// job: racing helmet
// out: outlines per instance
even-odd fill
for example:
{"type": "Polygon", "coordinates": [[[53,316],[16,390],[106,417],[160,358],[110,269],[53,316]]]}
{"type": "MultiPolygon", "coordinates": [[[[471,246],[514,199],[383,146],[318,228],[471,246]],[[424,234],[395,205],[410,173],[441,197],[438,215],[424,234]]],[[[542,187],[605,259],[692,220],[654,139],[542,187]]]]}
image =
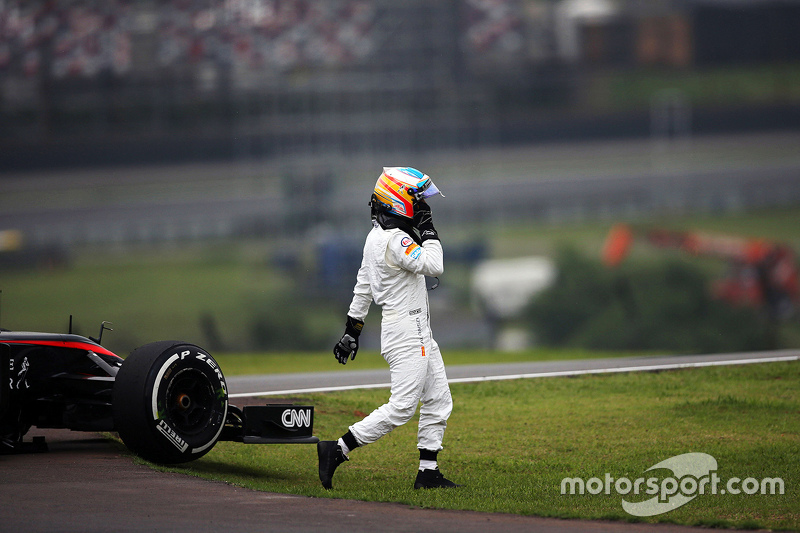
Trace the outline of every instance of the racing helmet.
{"type": "Polygon", "coordinates": [[[411,219],[414,215],[414,206],[419,201],[439,194],[445,197],[435,185],[429,176],[416,169],[409,167],[384,167],[383,171],[376,182],[370,204],[375,208],[380,209],[391,214],[411,219]]]}

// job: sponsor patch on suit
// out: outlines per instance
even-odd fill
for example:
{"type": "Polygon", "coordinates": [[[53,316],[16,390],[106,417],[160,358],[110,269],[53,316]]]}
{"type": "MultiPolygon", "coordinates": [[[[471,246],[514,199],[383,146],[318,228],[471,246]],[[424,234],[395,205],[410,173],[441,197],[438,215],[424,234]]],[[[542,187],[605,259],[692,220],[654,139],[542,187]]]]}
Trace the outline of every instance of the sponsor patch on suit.
{"type": "Polygon", "coordinates": [[[418,258],[421,253],[421,248],[416,244],[412,242],[412,244],[407,247],[405,253],[407,255],[415,259],[418,258]]]}

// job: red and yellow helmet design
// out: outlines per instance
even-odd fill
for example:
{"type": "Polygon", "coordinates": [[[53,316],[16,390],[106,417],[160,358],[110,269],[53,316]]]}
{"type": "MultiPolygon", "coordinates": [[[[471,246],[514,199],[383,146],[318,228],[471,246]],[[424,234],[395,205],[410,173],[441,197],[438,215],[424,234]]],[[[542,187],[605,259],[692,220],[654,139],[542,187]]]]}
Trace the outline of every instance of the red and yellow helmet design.
{"type": "Polygon", "coordinates": [[[384,206],[387,211],[393,214],[409,218],[414,218],[414,205],[418,201],[441,193],[429,176],[411,167],[385,167],[376,183],[373,194],[375,200],[384,206]]]}

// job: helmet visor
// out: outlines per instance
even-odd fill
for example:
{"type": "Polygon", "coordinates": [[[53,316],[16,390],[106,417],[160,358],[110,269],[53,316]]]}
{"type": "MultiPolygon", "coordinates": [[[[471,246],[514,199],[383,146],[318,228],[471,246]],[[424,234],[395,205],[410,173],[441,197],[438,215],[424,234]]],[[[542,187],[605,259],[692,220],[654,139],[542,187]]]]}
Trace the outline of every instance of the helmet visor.
{"type": "Polygon", "coordinates": [[[429,198],[438,194],[445,197],[430,178],[426,183],[422,185],[420,189],[415,195],[416,199],[420,200],[429,198]]]}

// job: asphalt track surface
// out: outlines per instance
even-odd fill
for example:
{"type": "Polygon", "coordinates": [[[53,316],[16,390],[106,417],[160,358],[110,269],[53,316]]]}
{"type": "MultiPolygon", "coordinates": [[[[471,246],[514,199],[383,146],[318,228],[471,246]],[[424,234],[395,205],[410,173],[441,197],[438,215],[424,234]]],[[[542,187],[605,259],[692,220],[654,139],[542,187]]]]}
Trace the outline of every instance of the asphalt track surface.
{"type": "MultiPolygon", "coordinates": [[[[46,436],[49,452],[0,457],[0,531],[53,532],[104,532],[189,531],[198,533],[226,531],[314,531],[343,532],[380,531],[536,532],[547,533],[597,532],[658,533],[704,531],[708,529],[663,525],[550,519],[503,514],[421,509],[403,505],[308,497],[258,492],[180,474],[161,473],[135,463],[121,445],[95,434],[56,430],[33,430],[28,434],[46,436]]],[[[754,363],[759,361],[800,359],[800,351],[698,356],[632,358],[463,367],[452,367],[449,371],[452,380],[511,379],[587,373],[642,370],[655,371],[663,367],[754,363]]],[[[376,384],[383,387],[380,373],[351,371],[334,373],[307,374],[304,381],[300,375],[266,376],[229,379],[231,390],[243,398],[256,388],[276,393],[280,390],[376,384]]]]}

